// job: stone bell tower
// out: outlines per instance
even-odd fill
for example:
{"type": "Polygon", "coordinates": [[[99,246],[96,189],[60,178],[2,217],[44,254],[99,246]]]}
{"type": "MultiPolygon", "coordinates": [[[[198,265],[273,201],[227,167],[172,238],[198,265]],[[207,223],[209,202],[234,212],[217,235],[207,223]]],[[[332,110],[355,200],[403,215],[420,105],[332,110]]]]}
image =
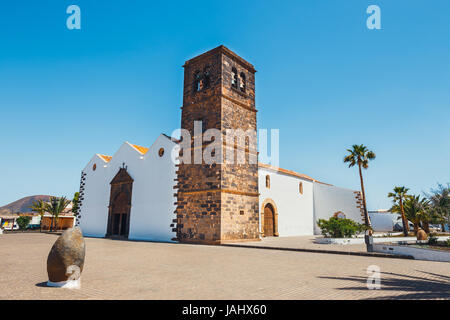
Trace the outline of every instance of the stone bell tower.
{"type": "Polygon", "coordinates": [[[212,244],[259,239],[259,207],[257,149],[256,138],[255,75],[256,71],[252,65],[224,46],[220,46],[187,61],[184,66],[184,85],[181,128],[190,132],[192,149],[184,152],[191,152],[191,163],[180,163],[178,166],[176,214],[176,222],[177,240],[181,242],[195,242],[212,244]],[[223,160],[216,163],[207,162],[203,159],[199,162],[194,163],[195,152],[204,151],[212,141],[193,142],[196,138],[208,129],[218,129],[222,136],[219,148],[223,155],[223,160]],[[246,132],[254,132],[254,141],[245,137],[245,146],[227,141],[228,129],[241,129],[246,132]],[[234,164],[224,160],[228,151],[234,151],[234,164]],[[245,156],[245,162],[239,162],[236,156],[240,150],[245,156]],[[194,121],[201,121],[202,131],[194,130],[194,121]]]}

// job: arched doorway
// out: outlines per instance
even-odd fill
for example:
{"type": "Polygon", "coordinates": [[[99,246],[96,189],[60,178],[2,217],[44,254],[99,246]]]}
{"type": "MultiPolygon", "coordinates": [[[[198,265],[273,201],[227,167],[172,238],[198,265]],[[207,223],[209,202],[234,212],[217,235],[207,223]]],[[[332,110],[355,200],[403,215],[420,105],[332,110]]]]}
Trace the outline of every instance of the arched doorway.
{"type": "Polygon", "coordinates": [[[129,233],[132,190],[133,179],[129,175],[125,166],[124,165],[110,183],[111,185],[110,201],[108,219],[107,232],[106,236],[113,238],[128,238],[129,233]]]}
{"type": "Polygon", "coordinates": [[[279,236],[278,229],[278,210],[276,204],[271,198],[267,198],[262,202],[260,212],[261,233],[263,237],[279,236]]]}
{"type": "Polygon", "coordinates": [[[274,236],[275,232],[276,234],[275,227],[275,217],[274,210],[273,206],[269,203],[264,207],[264,235],[267,237],[274,236]]]}

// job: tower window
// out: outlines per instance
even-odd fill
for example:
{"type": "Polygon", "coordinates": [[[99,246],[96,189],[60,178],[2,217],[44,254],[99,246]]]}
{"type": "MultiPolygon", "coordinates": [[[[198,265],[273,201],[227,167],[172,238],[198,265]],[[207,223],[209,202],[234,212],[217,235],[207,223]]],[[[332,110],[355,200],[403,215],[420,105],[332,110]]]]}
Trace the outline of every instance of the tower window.
{"type": "Polygon", "coordinates": [[[201,90],[202,84],[202,78],[199,70],[194,73],[194,85],[193,83],[194,92],[197,92],[201,90]]]}
{"type": "Polygon", "coordinates": [[[204,68],[203,77],[203,88],[201,89],[205,89],[210,87],[210,70],[209,66],[207,66],[204,68]]]}
{"type": "Polygon", "coordinates": [[[232,68],[231,77],[231,85],[233,88],[237,88],[238,86],[238,81],[237,70],[236,68],[232,68]]]}
{"type": "Polygon", "coordinates": [[[266,175],[266,188],[270,188],[270,176],[268,175],[266,175]]]}
{"type": "Polygon", "coordinates": [[[301,181],[299,184],[299,193],[302,194],[303,194],[303,184],[301,181]]]}
{"type": "Polygon", "coordinates": [[[241,92],[245,92],[246,90],[246,78],[244,73],[242,71],[240,74],[240,81],[239,85],[240,89],[241,92]]]}

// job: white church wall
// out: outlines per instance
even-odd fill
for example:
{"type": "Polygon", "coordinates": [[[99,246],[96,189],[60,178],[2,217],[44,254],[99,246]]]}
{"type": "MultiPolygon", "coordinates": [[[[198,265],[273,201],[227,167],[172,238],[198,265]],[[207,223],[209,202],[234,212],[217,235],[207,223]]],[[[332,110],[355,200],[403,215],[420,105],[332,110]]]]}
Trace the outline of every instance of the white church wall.
{"type": "Polygon", "coordinates": [[[109,171],[107,162],[105,161],[96,154],[82,171],[85,173],[85,179],[84,194],[80,211],[80,226],[84,235],[92,237],[104,237],[106,232],[106,223],[108,215],[109,193],[110,189],[104,186],[109,185],[109,171]],[[94,164],[96,169],[94,170],[94,164]]]}
{"type": "Polygon", "coordinates": [[[278,214],[278,230],[279,236],[288,236],[313,235],[313,229],[312,223],[313,215],[313,183],[308,180],[299,178],[283,173],[259,167],[259,193],[260,191],[259,204],[260,210],[263,210],[262,205],[267,198],[273,200],[277,208],[278,214]],[[270,188],[266,188],[266,175],[270,175],[270,188]],[[299,191],[299,184],[301,181],[303,185],[303,195],[299,191]]]}
{"type": "Polygon", "coordinates": [[[134,180],[133,187],[131,215],[130,216],[130,228],[129,239],[136,240],[169,241],[177,235],[170,226],[175,216],[174,212],[176,208],[175,203],[174,191],[173,187],[175,183],[176,173],[175,163],[171,160],[171,153],[173,148],[176,144],[165,137],[161,135],[149,149],[142,159],[139,156],[136,161],[136,168],[138,168],[135,173],[129,170],[130,174],[134,180]],[[158,153],[160,148],[164,148],[164,153],[161,158],[158,153]]]}
{"type": "Polygon", "coordinates": [[[359,223],[363,222],[360,209],[357,206],[356,194],[354,190],[347,189],[315,182],[314,185],[314,218],[313,222],[314,228],[314,234],[321,234],[321,231],[317,224],[318,219],[328,219],[333,216],[336,212],[340,211],[345,214],[346,218],[351,219],[359,223]]]}
{"type": "Polygon", "coordinates": [[[130,217],[129,240],[136,240],[170,241],[175,235],[170,226],[174,218],[175,202],[173,185],[175,184],[176,168],[171,158],[171,151],[176,144],[162,134],[144,155],[127,142],[123,144],[108,163],[104,162],[100,157],[94,157],[83,171],[87,173],[85,183],[85,195],[82,206],[80,223],[84,236],[104,237],[106,233],[110,192],[110,183],[124,162],[127,167],[128,174],[134,179],[133,185],[130,217]],[[165,149],[163,157],[159,157],[158,151],[161,147],[165,149]],[[97,169],[92,172],[93,160],[97,165],[97,169]]]}

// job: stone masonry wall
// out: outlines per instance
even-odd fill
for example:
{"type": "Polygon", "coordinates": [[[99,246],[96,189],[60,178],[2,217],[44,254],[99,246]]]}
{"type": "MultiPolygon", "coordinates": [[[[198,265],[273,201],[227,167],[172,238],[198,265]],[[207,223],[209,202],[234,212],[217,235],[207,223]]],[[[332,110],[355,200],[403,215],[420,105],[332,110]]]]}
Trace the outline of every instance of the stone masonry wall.
{"type": "MultiPolygon", "coordinates": [[[[195,242],[214,243],[250,239],[259,239],[258,179],[257,162],[248,165],[249,154],[257,155],[255,140],[253,144],[247,143],[245,149],[247,164],[206,164],[203,160],[202,164],[179,164],[177,174],[177,199],[176,220],[177,240],[184,242],[195,242]]],[[[219,129],[224,136],[227,129],[256,130],[256,115],[254,95],[254,70],[253,66],[226,48],[222,46],[189,60],[185,63],[184,91],[181,127],[190,131],[193,147],[194,133],[194,120],[200,120],[203,124],[203,131],[212,128],[219,129]],[[237,69],[239,76],[243,73],[245,78],[245,91],[231,87],[232,68],[237,69]],[[208,79],[199,86],[196,77],[199,72],[208,75],[208,79]]],[[[226,144],[226,138],[222,137],[222,152],[237,146],[226,144]]],[[[204,141],[202,146],[196,147],[203,150],[209,143],[204,141]]],[[[194,150],[191,150],[192,162],[194,150]]]]}

